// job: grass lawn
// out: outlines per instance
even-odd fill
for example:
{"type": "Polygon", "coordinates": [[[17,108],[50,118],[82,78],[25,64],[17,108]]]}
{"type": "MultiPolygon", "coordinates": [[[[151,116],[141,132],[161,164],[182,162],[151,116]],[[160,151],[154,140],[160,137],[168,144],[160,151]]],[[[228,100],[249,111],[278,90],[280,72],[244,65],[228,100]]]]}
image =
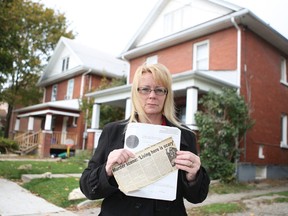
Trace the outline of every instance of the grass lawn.
{"type": "MultiPolygon", "coordinates": [[[[68,159],[57,162],[57,161],[34,161],[30,160],[28,161],[0,161],[0,177],[19,182],[22,174],[41,174],[47,172],[51,172],[52,174],[77,173],[81,173],[86,168],[87,164],[84,159],[88,159],[90,155],[85,158],[81,157],[72,157],[68,159]],[[29,167],[26,169],[19,169],[19,167],[23,165],[29,167]]],[[[85,200],[85,199],[73,201],[69,201],[68,198],[69,193],[74,189],[79,187],[79,178],[68,177],[69,178],[35,179],[27,183],[21,185],[35,194],[60,207],[68,209],[74,210],[77,204],[85,200]]],[[[188,210],[188,215],[198,216],[209,215],[224,215],[229,213],[245,211],[245,205],[239,201],[240,202],[218,203],[195,208],[188,210]]],[[[240,183],[227,184],[217,183],[210,186],[210,193],[224,194],[244,192],[242,191],[256,190],[255,185],[240,183]]],[[[273,202],[288,202],[288,192],[281,192],[282,197],[270,201],[273,202]]],[[[101,199],[98,204],[101,205],[101,199]]]]}
{"type": "Polygon", "coordinates": [[[225,215],[229,213],[243,212],[246,208],[244,204],[240,202],[233,202],[229,203],[217,203],[204,206],[200,207],[193,208],[188,210],[187,212],[189,216],[198,216],[221,215],[225,215]]]}
{"type": "MultiPolygon", "coordinates": [[[[80,155],[80,156],[58,161],[58,160],[18,160],[0,161],[0,177],[8,179],[14,181],[19,182],[22,174],[42,174],[47,172],[51,172],[53,174],[78,173],[82,173],[87,166],[86,159],[90,158],[90,155],[80,155]],[[22,167],[24,169],[18,169],[22,167]]],[[[69,193],[74,189],[79,187],[79,178],[69,177],[71,178],[54,178],[34,179],[27,183],[21,184],[21,186],[29,190],[33,193],[60,207],[67,208],[74,208],[77,204],[81,202],[86,199],[73,201],[69,201],[68,198],[69,193]]]]}
{"type": "Polygon", "coordinates": [[[41,174],[46,172],[50,172],[54,174],[69,173],[82,173],[82,171],[86,168],[87,164],[83,162],[82,163],[70,161],[68,160],[64,160],[60,162],[52,161],[0,161],[0,176],[7,179],[14,180],[21,179],[21,175],[24,174],[41,174]],[[21,169],[21,166],[27,168],[21,169]]]}
{"type": "Polygon", "coordinates": [[[74,189],[79,187],[79,178],[54,178],[50,179],[46,178],[47,179],[35,179],[29,182],[22,185],[25,188],[29,190],[33,193],[38,195],[48,201],[60,207],[73,209],[77,204],[87,199],[73,200],[72,201],[68,200],[69,193],[74,189]]]}

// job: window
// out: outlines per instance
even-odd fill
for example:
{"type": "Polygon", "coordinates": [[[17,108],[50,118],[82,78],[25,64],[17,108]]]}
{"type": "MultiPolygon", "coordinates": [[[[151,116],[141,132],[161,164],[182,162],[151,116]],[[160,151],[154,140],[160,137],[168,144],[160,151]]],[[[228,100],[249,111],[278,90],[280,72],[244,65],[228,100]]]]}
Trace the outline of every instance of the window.
{"type": "Polygon", "coordinates": [[[262,145],[260,145],[258,149],[258,158],[261,159],[265,159],[264,150],[264,146],[262,145]]]}
{"type": "Polygon", "coordinates": [[[283,58],[281,60],[281,82],[287,85],[288,85],[287,74],[287,67],[286,60],[287,59],[283,58]]]}
{"type": "Polygon", "coordinates": [[[68,79],[67,92],[67,93],[64,99],[72,99],[73,97],[74,82],[74,79],[70,79],[69,81],[68,79]]]}
{"type": "Polygon", "coordinates": [[[280,147],[284,148],[288,148],[287,137],[288,139],[288,130],[287,123],[288,125],[287,119],[287,115],[285,114],[284,113],[281,117],[281,140],[280,147]]]}
{"type": "Polygon", "coordinates": [[[255,178],[259,180],[262,179],[266,179],[267,177],[267,167],[265,166],[256,166],[255,169],[255,178]]]}
{"type": "Polygon", "coordinates": [[[158,56],[156,55],[148,57],[147,56],[146,63],[147,65],[154,64],[158,63],[158,56]]]}
{"type": "Polygon", "coordinates": [[[194,44],[193,49],[193,69],[196,70],[208,70],[209,68],[209,41],[205,41],[198,43],[194,44]]]}
{"type": "Polygon", "coordinates": [[[164,33],[165,35],[173,33],[177,31],[179,31],[185,27],[185,22],[184,24],[185,18],[184,20],[185,14],[185,13],[187,14],[189,13],[187,5],[178,9],[168,13],[164,15],[164,33]]]}
{"type": "Polygon", "coordinates": [[[72,124],[73,127],[77,127],[77,122],[78,118],[77,117],[73,117],[72,124]]]}
{"type": "Polygon", "coordinates": [[[65,57],[67,58],[63,58],[62,61],[62,72],[67,71],[69,68],[69,57],[65,57]]]}
{"type": "Polygon", "coordinates": [[[56,101],[57,99],[57,92],[58,86],[59,85],[55,84],[52,86],[51,101],[56,101]]]}
{"type": "Polygon", "coordinates": [[[181,122],[185,124],[186,122],[186,106],[182,106],[178,108],[177,117],[181,122]]]}

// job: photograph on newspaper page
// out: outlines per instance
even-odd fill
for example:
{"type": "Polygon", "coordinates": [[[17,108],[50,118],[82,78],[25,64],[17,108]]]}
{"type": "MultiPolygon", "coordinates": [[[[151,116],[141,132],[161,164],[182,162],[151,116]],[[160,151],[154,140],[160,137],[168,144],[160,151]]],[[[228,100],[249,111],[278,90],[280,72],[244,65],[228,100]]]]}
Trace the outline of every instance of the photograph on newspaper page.
{"type": "MultiPolygon", "coordinates": [[[[134,153],[138,152],[156,143],[158,143],[172,136],[173,141],[175,145],[178,150],[180,149],[180,144],[181,132],[179,128],[159,125],[148,124],[142,123],[129,123],[126,130],[125,137],[124,148],[128,149],[134,153]]],[[[137,190],[125,193],[127,194],[125,195],[155,199],[168,200],[170,201],[176,199],[177,182],[178,174],[178,170],[170,173],[164,177],[155,182],[137,190]]],[[[153,172],[153,168],[151,168],[151,172],[153,172]]],[[[162,161],[159,163],[162,164],[162,161]]]]}
{"type": "Polygon", "coordinates": [[[118,165],[113,166],[112,171],[121,191],[125,193],[131,192],[140,189],[145,186],[149,185],[155,182],[164,177],[170,173],[177,170],[175,166],[175,161],[177,149],[173,140],[172,137],[170,137],[146,148],[140,151],[135,153],[135,157],[129,159],[126,163],[118,165]]]}

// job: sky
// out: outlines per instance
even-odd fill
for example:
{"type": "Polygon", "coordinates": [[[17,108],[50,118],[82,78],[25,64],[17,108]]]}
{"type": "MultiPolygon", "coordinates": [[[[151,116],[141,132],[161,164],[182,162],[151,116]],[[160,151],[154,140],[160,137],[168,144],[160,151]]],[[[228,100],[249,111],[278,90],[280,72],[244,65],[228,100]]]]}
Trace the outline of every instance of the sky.
{"type": "MultiPolygon", "coordinates": [[[[157,2],[159,0],[33,0],[42,3],[46,6],[62,13],[64,13],[69,24],[69,28],[74,30],[77,33],[76,40],[84,44],[89,45],[101,51],[105,52],[114,56],[118,56],[125,48],[131,39],[136,33],[141,25],[144,21],[157,2]]],[[[288,39],[288,0],[227,0],[227,1],[250,10],[257,16],[272,27],[281,34],[288,39]]]]}

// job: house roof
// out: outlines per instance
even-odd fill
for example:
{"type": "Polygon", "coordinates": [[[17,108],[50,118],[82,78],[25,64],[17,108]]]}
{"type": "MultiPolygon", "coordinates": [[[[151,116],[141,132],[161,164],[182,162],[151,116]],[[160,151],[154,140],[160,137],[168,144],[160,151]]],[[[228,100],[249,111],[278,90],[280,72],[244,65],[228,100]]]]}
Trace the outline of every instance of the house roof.
{"type": "Polygon", "coordinates": [[[39,80],[37,86],[45,86],[74,76],[80,74],[87,72],[99,75],[100,76],[112,77],[119,78],[127,75],[129,67],[129,64],[126,62],[110,55],[80,43],[75,40],[70,39],[63,37],[61,37],[56,47],[52,56],[44,70],[42,75],[39,80]],[[55,65],[61,56],[65,48],[69,51],[69,53],[75,57],[79,63],[75,66],[65,72],[57,71],[55,65]]]}
{"type": "Polygon", "coordinates": [[[224,29],[238,25],[243,25],[245,26],[280,50],[287,54],[288,54],[288,40],[269,25],[262,20],[249,10],[221,0],[203,0],[201,1],[213,3],[226,8],[228,12],[225,16],[220,15],[216,18],[210,20],[187,28],[170,35],[165,36],[146,43],[138,45],[152,26],[156,19],[168,4],[172,0],[160,0],[156,5],[134,36],[129,42],[121,55],[127,59],[135,58],[145,54],[181,43],[199,37],[224,29]]]}
{"type": "MultiPolygon", "coordinates": [[[[287,40],[247,9],[238,6],[221,0],[194,0],[189,2],[204,3],[208,3],[213,6],[216,5],[216,9],[221,11],[219,14],[215,13],[213,17],[205,20],[201,17],[199,22],[195,25],[164,37],[143,43],[143,39],[148,31],[152,28],[158,17],[171,1],[172,0],[160,0],[148,16],[148,17],[132,39],[128,44],[122,55],[127,59],[131,59],[168,47],[196,38],[227,28],[237,26],[239,24],[247,25],[251,29],[261,36],[272,41],[279,49],[288,51],[287,46],[287,40]]],[[[233,71],[191,71],[184,71],[181,73],[173,75],[173,89],[176,97],[185,94],[185,90],[193,85],[198,87],[200,91],[208,91],[212,88],[216,91],[225,86],[233,88],[239,88],[239,79],[237,70],[233,71]]],[[[127,85],[125,86],[112,88],[87,94],[86,96],[95,98],[95,103],[105,103],[116,104],[116,103],[125,105],[125,101],[129,96],[131,85],[127,85]]],[[[199,9],[196,7],[195,12],[199,9]]]]}
{"type": "Polygon", "coordinates": [[[57,115],[61,115],[78,117],[79,115],[80,108],[78,99],[74,99],[70,100],[64,100],[49,102],[39,104],[26,107],[18,109],[13,112],[18,113],[17,117],[22,117],[37,116],[41,116],[45,115],[49,113],[57,115]]]}

